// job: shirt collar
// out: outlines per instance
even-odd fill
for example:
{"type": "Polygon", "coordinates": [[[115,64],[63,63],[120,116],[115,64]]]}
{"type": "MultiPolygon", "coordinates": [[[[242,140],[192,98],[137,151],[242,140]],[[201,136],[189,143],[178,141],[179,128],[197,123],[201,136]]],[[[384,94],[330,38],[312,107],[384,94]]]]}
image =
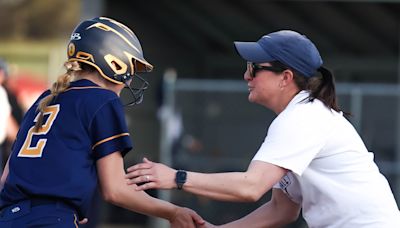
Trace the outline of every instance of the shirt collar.
{"type": "Polygon", "coordinates": [[[298,103],[302,102],[306,100],[308,100],[309,96],[310,96],[310,92],[305,90],[302,90],[296,94],[289,103],[285,109],[288,107],[298,103]]]}
{"type": "Polygon", "coordinates": [[[70,87],[91,87],[95,86],[96,87],[100,87],[100,86],[89,80],[85,79],[79,79],[79,80],[71,82],[70,85],[70,87]]]}

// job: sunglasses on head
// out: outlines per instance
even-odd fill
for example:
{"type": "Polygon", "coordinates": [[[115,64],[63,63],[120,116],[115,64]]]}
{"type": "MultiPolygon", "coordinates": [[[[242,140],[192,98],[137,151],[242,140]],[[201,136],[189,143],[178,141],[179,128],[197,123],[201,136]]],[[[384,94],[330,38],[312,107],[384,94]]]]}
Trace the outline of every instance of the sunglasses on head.
{"type": "Polygon", "coordinates": [[[279,73],[285,70],[285,68],[274,66],[263,66],[252,62],[248,62],[247,65],[248,68],[250,73],[250,76],[254,78],[255,77],[257,72],[262,70],[269,71],[277,73],[279,73]]]}

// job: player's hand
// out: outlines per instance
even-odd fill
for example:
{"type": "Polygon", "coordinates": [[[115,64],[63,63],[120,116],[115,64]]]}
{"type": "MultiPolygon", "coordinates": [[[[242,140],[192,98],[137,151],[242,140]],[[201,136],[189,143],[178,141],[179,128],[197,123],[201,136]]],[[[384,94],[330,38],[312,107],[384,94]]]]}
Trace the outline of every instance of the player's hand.
{"type": "Polygon", "coordinates": [[[126,179],[128,179],[127,183],[131,185],[132,184],[138,184],[145,183],[135,188],[139,191],[141,190],[154,189],[154,188],[159,189],[172,189],[177,187],[175,181],[176,170],[169,167],[163,164],[150,161],[146,158],[143,158],[143,162],[130,167],[127,170],[126,179]]]}
{"type": "Polygon", "coordinates": [[[179,206],[174,216],[170,221],[171,228],[206,228],[205,223],[205,221],[194,211],[188,208],[180,207],[179,206]]]}

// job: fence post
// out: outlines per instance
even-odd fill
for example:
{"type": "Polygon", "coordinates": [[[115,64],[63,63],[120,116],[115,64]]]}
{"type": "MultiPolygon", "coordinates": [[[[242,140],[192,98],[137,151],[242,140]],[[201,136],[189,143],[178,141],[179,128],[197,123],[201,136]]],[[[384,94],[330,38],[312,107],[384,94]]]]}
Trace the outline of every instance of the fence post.
{"type": "Polygon", "coordinates": [[[354,117],[352,122],[357,131],[361,134],[362,112],[363,101],[362,98],[362,92],[360,88],[354,87],[353,89],[352,87],[350,94],[351,98],[351,113],[354,117]]]}
{"type": "MultiPolygon", "coordinates": [[[[171,166],[172,164],[172,144],[173,140],[172,136],[171,131],[173,131],[171,122],[175,121],[174,120],[175,110],[175,86],[177,74],[175,69],[170,68],[165,71],[163,76],[162,87],[162,103],[160,109],[158,110],[158,114],[160,122],[160,144],[159,159],[161,163],[171,166]]],[[[168,221],[158,218],[156,218],[150,221],[150,227],[165,228],[169,227],[168,221]]],[[[158,198],[170,202],[171,200],[171,190],[158,190],[158,198]]]]}

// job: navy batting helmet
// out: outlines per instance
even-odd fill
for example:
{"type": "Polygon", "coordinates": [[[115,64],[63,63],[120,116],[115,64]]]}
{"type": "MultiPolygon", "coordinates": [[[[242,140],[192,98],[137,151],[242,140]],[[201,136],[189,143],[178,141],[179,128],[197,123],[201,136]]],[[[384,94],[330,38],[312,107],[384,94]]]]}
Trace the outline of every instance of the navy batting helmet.
{"type": "Polygon", "coordinates": [[[154,67],[144,59],[142,48],[140,43],[133,31],[121,23],[109,18],[103,17],[98,17],[92,19],[83,21],[76,27],[71,36],[67,51],[68,57],[68,61],[78,61],[92,66],[106,79],[117,84],[125,84],[131,91],[134,94],[135,100],[133,104],[139,104],[142,100],[143,92],[149,84],[135,73],[142,72],[150,72],[154,67]],[[143,85],[139,88],[131,88],[127,83],[134,75],[143,81],[143,85]]]}

